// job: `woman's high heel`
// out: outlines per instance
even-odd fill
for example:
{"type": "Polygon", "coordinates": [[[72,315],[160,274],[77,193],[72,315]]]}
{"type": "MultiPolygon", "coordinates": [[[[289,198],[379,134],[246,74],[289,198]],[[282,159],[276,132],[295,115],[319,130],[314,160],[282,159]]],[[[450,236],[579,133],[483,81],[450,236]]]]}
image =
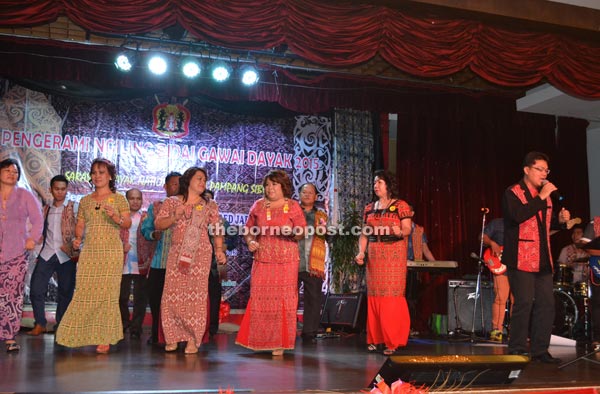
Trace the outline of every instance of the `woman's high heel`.
{"type": "Polygon", "coordinates": [[[96,349],[96,352],[99,354],[106,354],[108,353],[110,349],[110,345],[106,344],[104,345],[98,345],[96,349]]]}

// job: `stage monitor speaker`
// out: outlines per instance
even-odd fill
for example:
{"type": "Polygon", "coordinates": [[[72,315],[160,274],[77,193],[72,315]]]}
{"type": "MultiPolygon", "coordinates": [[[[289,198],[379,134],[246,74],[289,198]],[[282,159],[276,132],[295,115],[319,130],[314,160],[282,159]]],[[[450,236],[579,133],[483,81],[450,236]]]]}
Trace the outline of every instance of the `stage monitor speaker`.
{"type": "Polygon", "coordinates": [[[450,355],[434,356],[416,355],[412,356],[401,355],[388,357],[378,373],[370,383],[370,389],[383,379],[389,386],[399,379],[417,386],[425,385],[430,389],[447,389],[453,391],[470,386],[488,386],[508,384],[518,378],[522,370],[530,360],[527,356],[515,355],[450,355]]]}
{"type": "Polygon", "coordinates": [[[328,294],[322,311],[320,323],[324,327],[339,326],[346,327],[357,330],[362,330],[366,328],[366,296],[362,293],[353,293],[349,294],[328,294]]]}
{"type": "MultiPolygon", "coordinates": [[[[473,312],[475,305],[476,281],[454,280],[449,280],[447,297],[448,301],[448,333],[452,333],[459,329],[467,332],[471,332],[473,325],[473,312]]],[[[480,284],[480,302],[478,302],[475,317],[475,331],[484,334],[491,330],[491,315],[494,299],[493,283],[482,281],[480,284]]]]}

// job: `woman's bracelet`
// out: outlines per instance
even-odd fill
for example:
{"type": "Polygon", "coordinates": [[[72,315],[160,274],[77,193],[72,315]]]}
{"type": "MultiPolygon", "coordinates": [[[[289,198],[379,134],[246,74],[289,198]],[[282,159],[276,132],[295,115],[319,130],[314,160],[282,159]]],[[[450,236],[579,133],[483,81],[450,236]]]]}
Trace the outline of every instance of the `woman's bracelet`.
{"type": "Polygon", "coordinates": [[[118,216],[118,220],[116,220],[115,221],[114,216],[113,214],[112,218],[120,227],[122,225],[124,220],[122,216],[122,215],[119,214],[118,216]]]}

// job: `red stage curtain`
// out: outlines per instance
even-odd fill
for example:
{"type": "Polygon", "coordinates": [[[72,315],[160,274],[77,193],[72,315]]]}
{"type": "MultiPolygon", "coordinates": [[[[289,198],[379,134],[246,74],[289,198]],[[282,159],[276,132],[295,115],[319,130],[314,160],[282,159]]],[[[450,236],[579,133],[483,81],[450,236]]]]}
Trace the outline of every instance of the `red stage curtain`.
{"type": "Polygon", "coordinates": [[[93,97],[84,96],[90,89],[81,89],[81,98],[115,100],[156,93],[180,97],[206,96],[231,101],[257,101],[276,102],[286,109],[307,114],[316,114],[326,112],[334,108],[351,108],[359,110],[384,111],[395,112],[405,96],[425,94],[425,90],[452,92],[465,91],[436,85],[427,86],[422,83],[390,80],[328,73],[311,78],[300,78],[290,71],[277,68],[262,73],[260,84],[250,88],[243,87],[236,83],[222,84],[215,83],[207,76],[191,81],[175,74],[169,78],[148,78],[145,72],[125,74],[118,72],[113,64],[118,49],[99,46],[86,46],[64,42],[18,38],[0,39],[0,49],[9,59],[0,70],[0,74],[32,89],[48,93],[78,96],[79,88],[56,91],[50,90],[52,83],[45,84],[46,81],[77,81],[95,89],[93,97]],[[41,82],[35,87],[36,81],[41,82]]]}
{"type": "Polygon", "coordinates": [[[296,54],[315,63],[336,67],[342,67],[360,64],[378,55],[402,71],[425,78],[446,76],[468,67],[487,80],[504,86],[528,86],[545,79],[560,89],[572,95],[591,98],[600,98],[600,46],[554,34],[508,30],[495,27],[476,21],[425,16],[379,6],[351,3],[326,3],[316,0],[224,0],[216,1],[194,0],[140,0],[120,1],[70,0],[0,1],[0,23],[4,26],[28,26],[52,22],[59,15],[64,15],[85,29],[98,32],[125,33],[143,33],[166,27],[178,22],[196,37],[210,43],[240,49],[269,49],[285,43],[296,54]]]}

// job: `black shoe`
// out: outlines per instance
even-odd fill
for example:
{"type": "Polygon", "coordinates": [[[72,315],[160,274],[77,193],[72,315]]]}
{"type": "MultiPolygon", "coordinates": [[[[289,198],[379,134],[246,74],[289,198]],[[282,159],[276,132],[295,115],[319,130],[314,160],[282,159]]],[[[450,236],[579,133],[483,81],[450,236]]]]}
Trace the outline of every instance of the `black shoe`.
{"type": "Polygon", "coordinates": [[[509,351],[508,355],[519,355],[528,357],[530,356],[529,353],[522,351],[516,351],[512,350],[514,351],[509,351]]]}
{"type": "Polygon", "coordinates": [[[561,363],[562,360],[558,358],[553,357],[550,353],[547,352],[540,355],[532,357],[532,361],[539,362],[547,364],[557,364],[561,363]]]}
{"type": "Polygon", "coordinates": [[[306,334],[302,333],[301,336],[303,340],[303,342],[308,343],[315,343],[316,341],[316,335],[314,334],[306,334]]]}

